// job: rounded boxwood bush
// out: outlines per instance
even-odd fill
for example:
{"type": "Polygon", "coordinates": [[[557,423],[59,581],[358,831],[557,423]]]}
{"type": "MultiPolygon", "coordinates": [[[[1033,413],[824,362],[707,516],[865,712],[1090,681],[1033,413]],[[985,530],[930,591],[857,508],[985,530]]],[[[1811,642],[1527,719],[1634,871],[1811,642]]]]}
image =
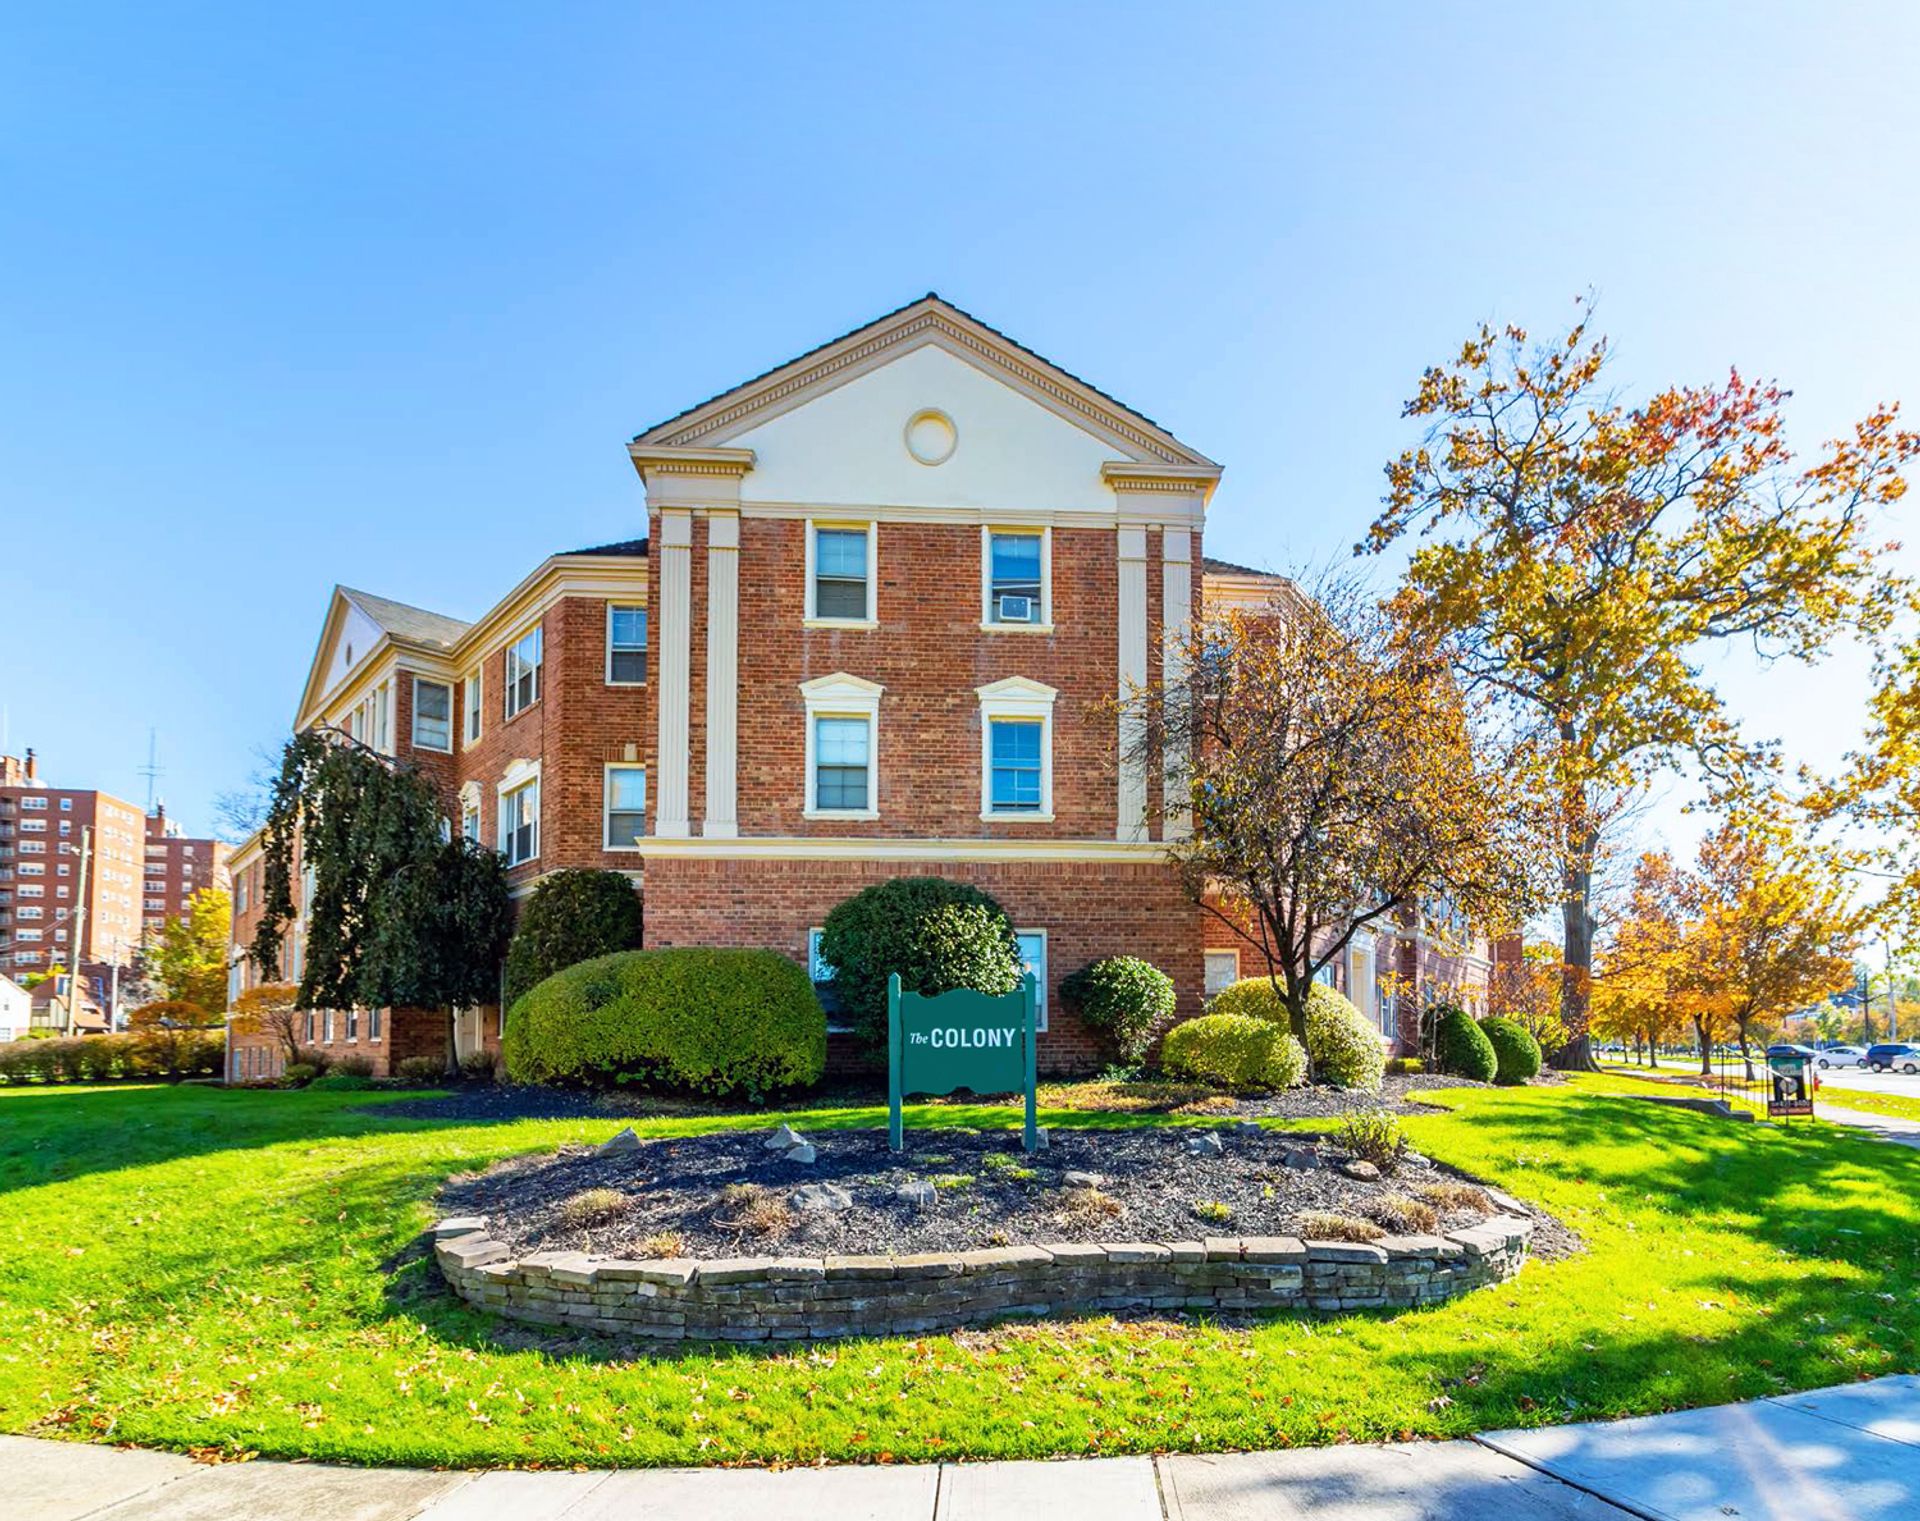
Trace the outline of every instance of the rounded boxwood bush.
{"type": "Polygon", "coordinates": [[[621,871],[564,868],[542,878],[520,911],[506,956],[503,983],[503,1006],[509,1007],[536,984],[562,969],[593,958],[642,946],[642,902],[632,883],[621,871]]]}
{"type": "MultiPolygon", "coordinates": [[[[1378,1091],[1386,1063],[1385,1048],[1371,1023],[1337,990],[1317,982],[1309,992],[1306,1015],[1306,1050],[1312,1057],[1315,1077],[1337,1087],[1353,1090],[1378,1091]]],[[[1210,1014],[1245,1014],[1291,1028],[1287,1007],[1268,977],[1242,978],[1224,989],[1207,1005],[1210,1014]]]]}
{"type": "Polygon", "coordinates": [[[509,1079],[520,1083],[640,1083],[715,1095],[745,1094],[750,1099],[817,1082],[825,1066],[826,1018],[805,969],[768,950],[684,948],[615,953],[579,963],[541,981],[510,1008],[502,1041],[502,1062],[509,1079]]]}
{"type": "Polygon", "coordinates": [[[1161,1066],[1174,1075],[1234,1089],[1253,1088],[1285,1089],[1303,1081],[1307,1058],[1297,1039],[1283,1026],[1248,1014],[1207,1014],[1174,1026],[1162,1041],[1161,1066]]]}
{"type": "Polygon", "coordinates": [[[1489,1041],[1496,1058],[1496,1082],[1503,1084],[1522,1084],[1537,1075],[1541,1067],[1543,1055],[1540,1045],[1527,1029],[1515,1021],[1503,1017],[1493,1016],[1479,1021],[1479,1027],[1489,1041]]]}
{"type": "Polygon", "coordinates": [[[1464,1009],[1449,1003],[1436,1009],[1435,1056],[1441,1071],[1483,1082],[1493,1082],[1498,1070],[1498,1063],[1494,1047],[1487,1035],[1464,1009]]]}
{"type": "Polygon", "coordinates": [[[887,981],[890,973],[899,974],[903,991],[934,995],[962,987],[997,996],[1018,988],[1021,964],[1012,923],[997,901],[975,887],[938,877],[896,878],[868,888],[837,905],[824,919],[820,958],[834,968],[834,988],[844,1015],[867,1045],[884,1050],[887,1036],[887,981]]]}
{"type": "Polygon", "coordinates": [[[1175,1012],[1175,987],[1170,977],[1147,961],[1128,955],[1099,959],[1062,981],[1061,990],[1089,1027],[1105,1035],[1123,1063],[1139,1063],[1175,1012]]]}

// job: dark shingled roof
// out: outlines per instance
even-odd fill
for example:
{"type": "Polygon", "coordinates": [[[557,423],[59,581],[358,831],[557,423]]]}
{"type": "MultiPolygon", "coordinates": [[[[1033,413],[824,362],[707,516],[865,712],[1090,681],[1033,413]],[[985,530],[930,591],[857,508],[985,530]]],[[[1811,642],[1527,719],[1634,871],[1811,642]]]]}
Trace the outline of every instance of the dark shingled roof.
{"type": "Polygon", "coordinates": [[[562,556],[647,557],[649,540],[645,537],[562,552],[562,556]]]}
{"type": "Polygon", "coordinates": [[[1065,375],[1091,392],[1159,432],[1173,436],[1161,424],[1124,402],[933,291],[923,295],[733,386],[643,430],[633,441],[639,441],[728,396],[753,386],[779,371],[801,363],[815,355],[927,301],[937,301],[1034,360],[1065,375]]]}
{"type": "Polygon", "coordinates": [[[1286,577],[1278,573],[1260,570],[1236,563],[1203,555],[1203,572],[1226,575],[1246,575],[1285,581],[1286,577]]]}

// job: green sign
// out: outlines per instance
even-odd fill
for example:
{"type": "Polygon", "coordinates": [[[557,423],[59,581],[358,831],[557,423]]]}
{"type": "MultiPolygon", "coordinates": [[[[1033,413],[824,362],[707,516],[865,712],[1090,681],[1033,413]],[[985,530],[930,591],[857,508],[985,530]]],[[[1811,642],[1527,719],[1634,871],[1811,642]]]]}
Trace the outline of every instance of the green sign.
{"type": "Polygon", "coordinates": [[[903,992],[897,974],[888,979],[890,1122],[890,1143],[894,1151],[904,1150],[902,1105],[905,1094],[945,1095],[964,1088],[976,1093],[1025,1092],[1025,1150],[1037,1150],[1036,1097],[1037,986],[1033,974],[1026,973],[1017,992],[996,996],[963,988],[932,996],[903,992]]]}

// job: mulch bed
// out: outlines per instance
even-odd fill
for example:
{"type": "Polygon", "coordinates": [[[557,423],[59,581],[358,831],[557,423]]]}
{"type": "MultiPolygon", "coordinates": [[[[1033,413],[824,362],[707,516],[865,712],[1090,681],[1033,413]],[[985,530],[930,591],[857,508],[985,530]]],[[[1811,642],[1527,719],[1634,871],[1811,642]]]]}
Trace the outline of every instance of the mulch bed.
{"type": "MultiPolygon", "coordinates": [[[[766,1149],[767,1130],[662,1139],[604,1157],[583,1146],[512,1160],[484,1173],[451,1180],[439,1202],[444,1214],[485,1214],[491,1234],[521,1254],[536,1250],[575,1250],[612,1257],[885,1254],[1047,1242],[1196,1239],[1209,1235],[1299,1235],[1301,1214],[1316,1211],[1366,1218],[1383,1210],[1382,1200],[1455,1175],[1421,1158],[1374,1182],[1350,1177],[1341,1169],[1348,1157],[1329,1140],[1295,1133],[1221,1131],[1222,1155],[1194,1155],[1188,1148],[1191,1127],[1144,1127],[1130,1130],[1054,1129],[1050,1148],[1029,1158],[1013,1135],[956,1129],[909,1130],[906,1153],[891,1153],[884,1130],[809,1131],[819,1155],[808,1165],[766,1149]],[[625,1201],[616,1219],[594,1225],[572,1225],[560,1213],[566,1200],[589,1189],[612,1189],[625,1201]],[[832,1211],[782,1210],[805,1185],[831,1185],[851,1199],[850,1207],[832,1211]],[[1099,1175],[1099,1193],[1119,1208],[1106,1214],[1064,1180],[1069,1170],[1099,1175]],[[934,1184],[934,1203],[921,1209],[895,1195],[912,1180],[934,1184]],[[754,1211],[722,1191],[739,1184],[758,1185],[762,1210],[754,1211]],[[1288,1166],[1289,1153],[1313,1153],[1318,1167],[1288,1166]],[[1201,1202],[1227,1206],[1224,1220],[1195,1212],[1201,1202]]],[[[1572,1234],[1536,1214],[1536,1255],[1557,1255],[1578,1243],[1572,1234]]],[[[1454,1229],[1484,1218],[1480,1210],[1441,1210],[1437,1228],[1454,1229]]]]}

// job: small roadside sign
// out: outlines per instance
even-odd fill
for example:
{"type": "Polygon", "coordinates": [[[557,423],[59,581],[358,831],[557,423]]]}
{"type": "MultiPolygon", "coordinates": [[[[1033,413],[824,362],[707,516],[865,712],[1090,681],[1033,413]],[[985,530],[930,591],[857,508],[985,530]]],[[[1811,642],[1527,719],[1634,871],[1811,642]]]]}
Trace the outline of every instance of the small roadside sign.
{"type": "Polygon", "coordinates": [[[1813,1081],[1808,1056],[1802,1052],[1782,1052],[1767,1057],[1770,1081],[1768,1100],[1768,1117],[1773,1118],[1813,1117],[1813,1081]]]}

